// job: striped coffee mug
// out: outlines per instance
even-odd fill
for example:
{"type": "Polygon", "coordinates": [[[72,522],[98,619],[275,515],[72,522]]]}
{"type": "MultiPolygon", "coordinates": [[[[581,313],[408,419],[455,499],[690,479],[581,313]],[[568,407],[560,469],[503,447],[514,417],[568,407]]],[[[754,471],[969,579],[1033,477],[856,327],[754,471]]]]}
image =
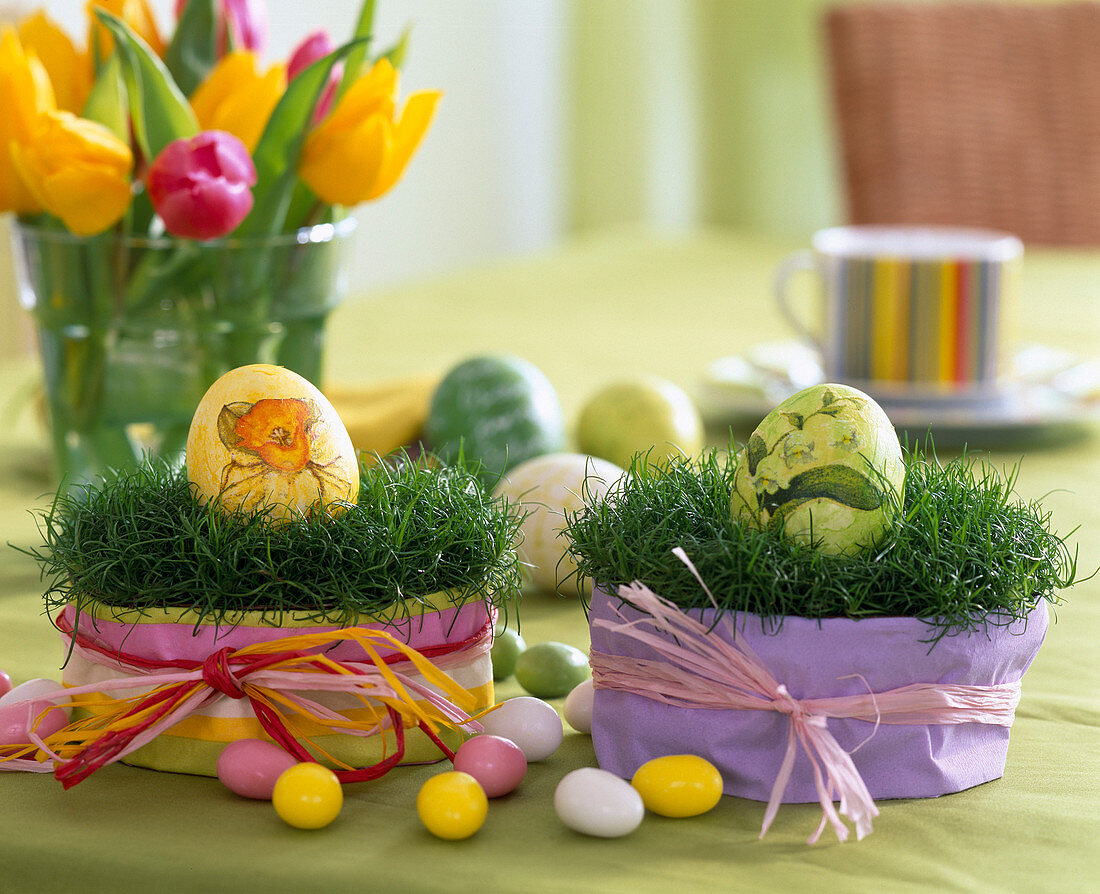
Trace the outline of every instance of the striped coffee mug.
{"type": "Polygon", "coordinates": [[[819,349],[827,378],[866,386],[873,391],[946,394],[991,393],[997,390],[1008,354],[1023,245],[1011,234],[986,230],[882,225],[834,227],[815,233],[811,249],[791,254],[777,270],[776,289],[780,309],[793,327],[819,349]],[[806,270],[815,272],[823,282],[821,324],[817,331],[802,320],[792,305],[789,285],[794,274],[806,270]]]}

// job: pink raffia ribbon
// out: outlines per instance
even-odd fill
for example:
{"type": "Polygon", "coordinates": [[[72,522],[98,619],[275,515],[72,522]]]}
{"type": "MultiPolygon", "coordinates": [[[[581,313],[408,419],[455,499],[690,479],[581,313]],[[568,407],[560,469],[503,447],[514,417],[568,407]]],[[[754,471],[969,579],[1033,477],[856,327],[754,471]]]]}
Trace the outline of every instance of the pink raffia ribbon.
{"type": "MultiPolygon", "coordinates": [[[[842,842],[850,834],[840,815],[854,822],[858,840],[872,832],[872,820],[879,812],[849,753],[842,748],[827,728],[827,718],[857,719],[874,724],[868,740],[880,724],[942,724],[979,723],[1011,727],[1020,698],[1020,681],[996,685],[914,684],[882,692],[798,700],[769,671],[726,615],[721,619],[733,643],[711,634],[712,629],[638,582],[618,589],[619,597],[646,615],[631,622],[618,607],[611,610],[618,620],[593,619],[593,625],[637,641],[659,655],[659,659],[641,659],[592,651],[591,659],[595,688],[626,692],[671,705],[696,709],[776,711],[791,718],[786,750],[765,811],[760,837],[764,837],[778,812],[800,745],[812,765],[816,791],[823,810],[822,822],[807,842],[815,844],[828,823],[842,842]],[[839,798],[839,813],[832,802],[839,798]]],[[[694,574],[711,599],[715,599],[682,549],[673,550],[694,574]]]]}

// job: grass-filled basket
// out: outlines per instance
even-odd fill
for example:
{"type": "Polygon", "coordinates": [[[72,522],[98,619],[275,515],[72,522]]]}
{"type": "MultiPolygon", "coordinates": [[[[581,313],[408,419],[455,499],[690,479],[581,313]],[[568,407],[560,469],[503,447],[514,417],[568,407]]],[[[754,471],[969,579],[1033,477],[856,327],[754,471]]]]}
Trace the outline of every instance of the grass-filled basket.
{"type": "Polygon", "coordinates": [[[512,546],[523,513],[503,499],[488,496],[462,464],[443,468],[432,457],[360,464],[358,499],[334,510],[275,520],[262,509],[229,511],[217,502],[196,501],[184,470],[153,464],[109,477],[99,485],[62,489],[39,523],[45,544],[32,551],[47,581],[45,604],[69,651],[63,682],[80,693],[73,698],[92,719],[134,694],[117,681],[178,671],[194,674],[224,697],[210,699],[122,758],[127,764],[214,776],[218,754],[228,742],[244,738],[276,738],[269,719],[273,711],[298,746],[340,770],[347,780],[373,777],[396,763],[440,758],[439,741],[452,747],[462,737],[462,719],[494,703],[490,649],[494,617],[519,592],[520,568],[512,546]],[[343,688],[350,668],[366,667],[379,688],[343,688]],[[438,702],[439,692],[461,709],[461,715],[438,702]],[[301,671],[308,683],[296,684],[284,675],[301,671]]]}
{"type": "Polygon", "coordinates": [[[1048,627],[1047,608],[1076,577],[1076,560],[1040,505],[1014,496],[1014,471],[1004,474],[970,456],[942,464],[933,457],[907,454],[903,493],[873,547],[851,556],[816,549],[777,526],[747,525],[730,507],[746,452],[729,451],[652,466],[639,459],[605,498],[572,515],[567,528],[579,573],[595,582],[589,610],[595,687],[593,738],[599,765],[628,779],[648,759],[668,754],[698,753],[720,768],[726,793],[770,802],[765,829],[780,802],[820,801],[841,838],[847,835],[831,803],[837,798],[861,836],[870,830],[875,798],[934,797],[1002,776],[1020,678],[1033,660],[1048,627]]]}

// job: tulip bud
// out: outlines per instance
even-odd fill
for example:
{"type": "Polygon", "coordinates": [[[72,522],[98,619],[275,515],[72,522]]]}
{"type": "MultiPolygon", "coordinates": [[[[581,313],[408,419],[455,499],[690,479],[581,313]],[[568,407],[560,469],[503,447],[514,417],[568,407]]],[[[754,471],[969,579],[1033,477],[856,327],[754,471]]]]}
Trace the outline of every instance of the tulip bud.
{"type": "MultiPolygon", "coordinates": [[[[318,29],[307,36],[292,53],[287,66],[287,75],[288,81],[292,80],[311,64],[333,52],[337,48],[325,29],[318,29]]],[[[333,104],[338,86],[343,74],[343,63],[337,63],[331,71],[327,85],[316,107],[313,118],[315,124],[327,116],[333,104]]]]}
{"type": "Polygon", "coordinates": [[[166,146],[153,162],[146,176],[148,191],[155,210],[160,215],[168,232],[178,236],[203,240],[217,238],[232,232],[251,210],[253,202],[251,188],[256,182],[256,171],[248,151],[238,138],[221,131],[204,131],[192,138],[176,140],[166,146]]]}
{"type": "Polygon", "coordinates": [[[131,197],[130,180],[133,158],[130,148],[102,124],[62,111],[48,110],[39,115],[31,140],[25,144],[15,143],[10,146],[12,161],[22,180],[43,209],[57,217],[76,235],[90,235],[103,231],[118,221],[129,207],[131,197]]]}

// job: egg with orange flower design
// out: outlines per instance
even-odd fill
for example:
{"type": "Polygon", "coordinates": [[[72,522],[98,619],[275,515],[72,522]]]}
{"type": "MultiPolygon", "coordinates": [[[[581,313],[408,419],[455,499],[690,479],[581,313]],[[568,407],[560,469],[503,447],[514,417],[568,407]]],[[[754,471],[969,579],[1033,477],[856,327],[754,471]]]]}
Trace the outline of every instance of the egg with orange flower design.
{"type": "Polygon", "coordinates": [[[358,497],[359,469],[350,436],[330,402],[307,379],[279,366],[257,364],[237,368],[221,376],[208,390],[195,410],[188,436],[186,465],[192,491],[203,504],[216,498],[228,511],[266,511],[272,519],[285,519],[322,509],[331,514],[342,504],[354,502],[358,497]]]}

